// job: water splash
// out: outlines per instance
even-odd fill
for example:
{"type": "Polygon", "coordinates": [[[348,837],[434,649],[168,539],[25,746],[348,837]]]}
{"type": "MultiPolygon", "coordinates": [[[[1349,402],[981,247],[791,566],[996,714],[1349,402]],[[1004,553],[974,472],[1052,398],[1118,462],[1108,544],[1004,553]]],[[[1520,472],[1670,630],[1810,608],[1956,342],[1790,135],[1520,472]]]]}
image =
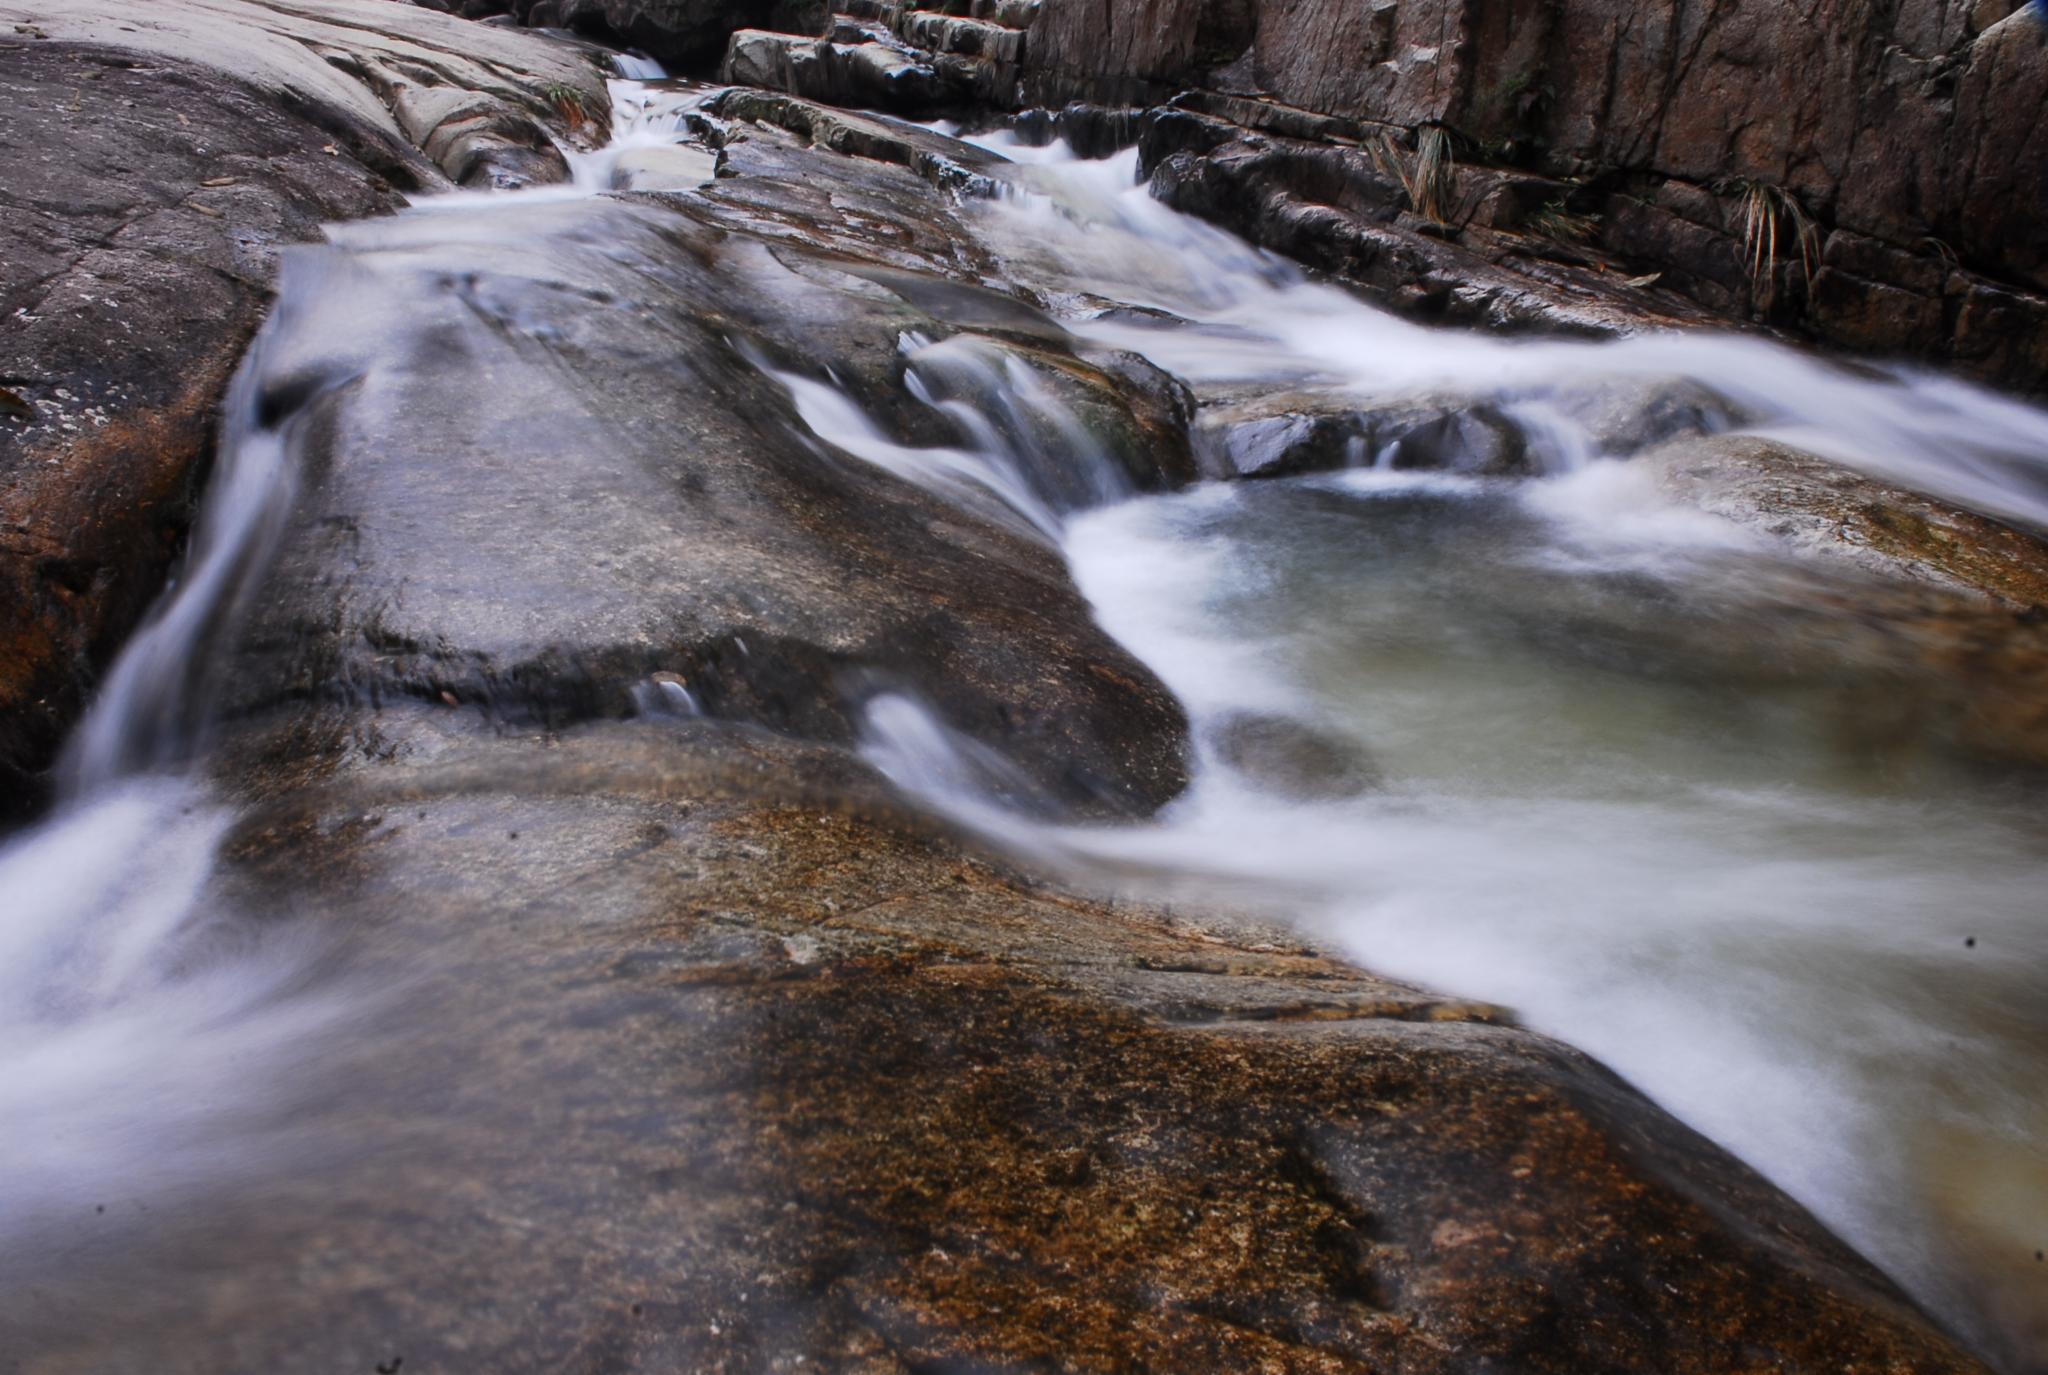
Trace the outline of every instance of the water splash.
{"type": "Polygon", "coordinates": [[[660,63],[651,57],[635,52],[615,52],[609,55],[613,68],[621,78],[636,82],[658,82],[668,79],[668,73],[660,63]]]}
{"type": "Polygon", "coordinates": [[[73,1239],[82,1220],[112,1210],[117,1222],[179,1190],[237,1174],[265,1156],[272,1126],[259,1121],[264,1098],[251,1083],[273,1083],[296,1052],[361,1004],[342,990],[308,991],[305,977],[322,947],[303,926],[247,921],[209,892],[216,851],[233,818],[190,780],[158,777],[110,785],[0,849],[0,890],[9,900],[0,931],[0,1129],[0,1240],[50,1229],[73,1239]]]}
{"type": "Polygon", "coordinates": [[[994,424],[971,409],[951,411],[912,375],[912,391],[919,399],[960,421],[977,443],[972,447],[920,446],[906,444],[888,435],[841,386],[774,366],[763,354],[747,349],[749,360],[789,394],[804,425],[820,440],[1028,538],[1051,545],[1058,542],[1062,523],[1059,515],[1036,493],[994,424]]]}

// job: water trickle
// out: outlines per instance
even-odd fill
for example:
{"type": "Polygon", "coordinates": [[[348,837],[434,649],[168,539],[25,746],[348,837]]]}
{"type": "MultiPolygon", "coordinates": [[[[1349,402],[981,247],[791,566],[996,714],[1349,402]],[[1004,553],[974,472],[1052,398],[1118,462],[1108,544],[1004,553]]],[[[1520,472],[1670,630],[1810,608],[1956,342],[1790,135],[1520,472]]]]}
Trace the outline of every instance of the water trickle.
{"type": "Polygon", "coordinates": [[[957,446],[917,446],[892,438],[834,379],[821,380],[779,367],[751,347],[743,349],[751,362],[789,393],[803,422],[817,438],[961,506],[1039,540],[1057,544],[1067,515],[1128,496],[1133,486],[1111,451],[1022,359],[987,341],[962,335],[936,342],[908,333],[900,342],[905,361],[904,388],[912,398],[949,422],[963,442],[957,446]]]}
{"type": "Polygon", "coordinates": [[[307,417],[326,394],[349,383],[365,364],[343,349],[326,356],[304,357],[279,339],[302,340],[314,332],[345,340],[346,320],[306,320],[307,279],[334,269],[330,260],[315,250],[288,256],[280,274],[279,305],[242,362],[225,399],[219,453],[204,508],[182,570],[150,619],[120,655],[74,739],[63,769],[69,796],[77,798],[134,773],[174,769],[200,752],[220,671],[223,643],[259,574],[274,551],[299,481],[295,445],[307,417]]]}
{"type": "MultiPolygon", "coordinates": [[[[280,913],[243,913],[215,887],[215,861],[236,813],[213,796],[203,772],[230,647],[273,559],[300,487],[303,446],[326,401],[376,374],[378,334],[358,314],[378,289],[353,268],[345,248],[309,245],[284,252],[275,305],[235,374],[224,402],[216,459],[189,549],[157,606],[115,661],[60,762],[61,794],[54,815],[0,847],[0,1122],[0,1237],[65,1222],[96,1198],[142,1209],[178,1190],[261,1169],[276,1133],[268,1096],[286,1085],[285,1067],[343,1019],[375,1008],[377,991],[314,979],[332,936],[280,913]]],[[[518,192],[458,192],[421,200],[409,211],[486,245],[498,206],[584,196],[605,188],[620,148],[673,142],[698,94],[613,82],[620,136],[608,150],[574,156],[577,184],[518,192]]],[[[651,702],[674,715],[695,709],[680,684],[653,683],[651,702]]]]}
{"type": "Polygon", "coordinates": [[[662,65],[653,58],[635,52],[615,52],[610,55],[610,61],[620,77],[627,80],[646,83],[667,80],[668,74],[662,65]]]}

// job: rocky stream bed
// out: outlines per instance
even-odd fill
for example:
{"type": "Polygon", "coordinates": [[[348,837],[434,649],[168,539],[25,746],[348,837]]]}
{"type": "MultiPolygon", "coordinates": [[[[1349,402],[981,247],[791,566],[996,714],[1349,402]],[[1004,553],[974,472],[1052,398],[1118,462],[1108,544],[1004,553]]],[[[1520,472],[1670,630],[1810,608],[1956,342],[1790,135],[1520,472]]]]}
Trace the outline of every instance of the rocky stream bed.
{"type": "MultiPolygon", "coordinates": [[[[2005,4],[1905,4],[1837,61],[1919,94],[1839,131],[1818,105],[1716,142],[1697,85],[1629,65],[1668,36],[1616,40],[1601,116],[1555,55],[1602,42],[1623,7],[1553,3],[1502,29],[1458,5],[850,4],[846,12],[643,0],[0,0],[0,808],[0,1372],[691,1371],[2032,1372],[2048,1368],[2042,783],[2048,748],[2048,454],[2039,232],[2002,162],[1925,158],[1870,180],[1884,118],[2024,157],[2042,135],[1984,109],[2037,92],[2034,17],[2005,4]],[[1724,211],[1792,162],[1778,187],[1828,228],[1802,268],[1799,220],[1761,278],[1724,211]],[[1434,219],[1416,182],[1427,129],[1465,139],[1434,219]],[[1366,90],[1313,54],[1364,45],[1366,90]]],[[[1784,39],[1756,18],[1677,16],[1688,60],[1784,39]]]]}

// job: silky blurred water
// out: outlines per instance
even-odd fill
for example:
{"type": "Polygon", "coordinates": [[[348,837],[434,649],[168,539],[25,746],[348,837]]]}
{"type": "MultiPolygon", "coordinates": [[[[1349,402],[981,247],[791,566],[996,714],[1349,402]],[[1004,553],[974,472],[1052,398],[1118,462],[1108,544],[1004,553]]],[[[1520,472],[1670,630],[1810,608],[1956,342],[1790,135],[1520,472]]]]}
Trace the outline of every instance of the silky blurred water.
{"type": "MultiPolygon", "coordinates": [[[[866,756],[906,791],[1045,871],[1146,897],[1253,905],[1324,935],[1373,970],[1508,1005],[1528,1023],[1580,1045],[1776,1181],[2016,1371],[2048,1360],[2048,1104],[2048,845],[2038,781],[1970,749],[1952,727],[1968,696],[1923,649],[1856,611],[1895,593],[1675,500],[1562,402],[1587,383],[1684,381],[1719,399],[1734,424],[2018,524],[2048,528],[2048,413],[1935,375],[1834,363],[1755,339],[1695,334],[1600,342],[1510,341],[1403,322],[1144,195],[1130,155],[1091,163],[995,134],[980,143],[1016,159],[1015,194],[960,207],[1015,285],[1035,292],[1084,342],[1138,352],[1208,398],[1268,390],[1359,409],[1414,394],[1497,406],[1542,460],[1535,478],[1395,470],[1365,451],[1337,473],[1136,497],[1106,450],[1024,371],[949,340],[902,338],[905,392],[957,432],[952,445],[912,445],[868,415],[823,371],[769,370],[814,438],[1061,552],[1099,617],[1189,708],[1198,760],[1193,789],[1156,820],[1113,828],[1048,824],[995,744],[966,741],[914,700],[870,703],[866,756]]],[[[116,667],[72,751],[72,793],[53,817],[0,852],[0,1232],[82,1204],[116,1178],[131,1199],[231,1179],[266,1150],[264,1097],[363,1000],[315,974],[328,944],[298,913],[243,912],[221,891],[213,859],[235,819],[204,781],[215,643],[273,546],[295,480],[292,425],[329,390],[376,382],[375,339],[348,318],[348,291],[297,291],[306,274],[346,272],[346,247],[405,253],[424,220],[361,227],[292,260],[275,317],[227,404],[227,445],[193,552],[164,606],[116,667]],[[333,317],[297,316],[301,297],[324,300],[333,317]]],[[[613,148],[578,158],[576,184],[522,195],[564,201],[611,188],[618,153],[683,139],[702,91],[619,82],[613,148]]],[[[420,203],[436,241],[489,257],[507,198],[464,194],[420,203]]],[[[649,688],[648,715],[698,712],[680,683],[649,688]]]]}
{"type": "Polygon", "coordinates": [[[1194,788],[1155,825],[1060,830],[1005,812],[916,702],[881,703],[870,720],[869,757],[907,789],[1033,863],[1148,898],[1242,902],[1304,922],[1375,970],[1512,1006],[1528,1023],[1582,1046],[1792,1193],[2005,1364],[2030,1370],[2048,1359],[2048,1146],[2048,840],[2039,781],[1960,745],[1951,727],[1973,704],[1911,641],[1873,627],[1890,589],[1814,563],[1766,534],[1681,504],[1549,402],[1586,382],[1686,380],[1723,400],[1743,428],[1995,517],[2048,529],[2048,413],[1965,384],[1911,370],[1843,366],[1752,338],[1687,333],[1601,342],[1516,341],[1410,325],[1157,203],[1133,185],[1135,154],[1088,164],[1000,133],[980,142],[1027,161],[1024,194],[984,207],[979,224],[1010,272],[1046,293],[1084,337],[1140,352],[1201,390],[1284,389],[1325,408],[1421,394],[1506,403],[1548,476],[1518,480],[1390,470],[1363,453],[1337,475],[1204,487],[1113,505],[1069,522],[1062,547],[1100,619],[1188,704],[1201,760],[1194,788]],[[1233,733],[1277,721],[1367,789],[1336,798],[1234,767],[1233,733]]]}

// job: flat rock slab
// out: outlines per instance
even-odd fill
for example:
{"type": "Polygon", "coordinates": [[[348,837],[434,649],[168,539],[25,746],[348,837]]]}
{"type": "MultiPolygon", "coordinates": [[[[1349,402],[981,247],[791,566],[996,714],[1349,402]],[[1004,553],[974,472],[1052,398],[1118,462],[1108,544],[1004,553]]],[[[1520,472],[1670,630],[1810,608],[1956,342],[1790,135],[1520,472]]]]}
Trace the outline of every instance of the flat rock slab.
{"type": "MultiPolygon", "coordinates": [[[[346,379],[304,414],[309,484],[293,515],[282,565],[224,686],[230,714],[256,714],[308,693],[358,702],[444,700],[502,721],[553,725],[629,713],[655,674],[669,675],[707,713],[832,742],[853,739],[863,701],[879,690],[912,692],[973,738],[1008,748],[1037,783],[1068,805],[1123,814],[1148,811],[1179,792],[1185,777],[1182,712],[1155,679],[1096,626],[1053,549],[943,500],[814,434],[759,361],[901,398],[902,337],[955,335],[957,328],[917,303],[924,292],[974,296],[977,289],[917,274],[858,271],[789,243],[731,231],[668,204],[607,199],[507,206],[461,219],[425,213],[351,228],[339,249],[309,255],[291,285],[301,309],[262,345],[282,383],[310,374],[346,379]]],[[[1104,410],[1136,423],[1106,379],[1076,363],[1104,410]]],[[[1046,349],[1061,332],[1037,316],[1046,349]]]]}
{"type": "MultiPolygon", "coordinates": [[[[1476,1008],[1375,979],[1256,925],[1110,906],[1038,888],[906,820],[845,755],[723,727],[645,722],[539,737],[489,734],[422,710],[383,713],[375,760],[343,745],[315,780],[281,788],[254,760],[306,756],[307,729],[238,740],[229,773],[268,791],[228,839],[218,910],[291,910],[287,939],[317,943],[313,987],[359,999],[345,1033],[299,1051],[272,1107],[278,1137],[245,1136],[233,1194],[154,1204],[143,1227],[119,1179],[106,1181],[106,1213],[51,1219],[31,1275],[0,1274],[0,1319],[22,1372],[289,1372],[393,1366],[443,1371],[913,1370],[1472,1371],[1976,1370],[1853,1257],[1774,1191],[1577,1054],[1476,1008]]],[[[340,741],[371,724],[345,713],[326,719],[340,741]]]]}

